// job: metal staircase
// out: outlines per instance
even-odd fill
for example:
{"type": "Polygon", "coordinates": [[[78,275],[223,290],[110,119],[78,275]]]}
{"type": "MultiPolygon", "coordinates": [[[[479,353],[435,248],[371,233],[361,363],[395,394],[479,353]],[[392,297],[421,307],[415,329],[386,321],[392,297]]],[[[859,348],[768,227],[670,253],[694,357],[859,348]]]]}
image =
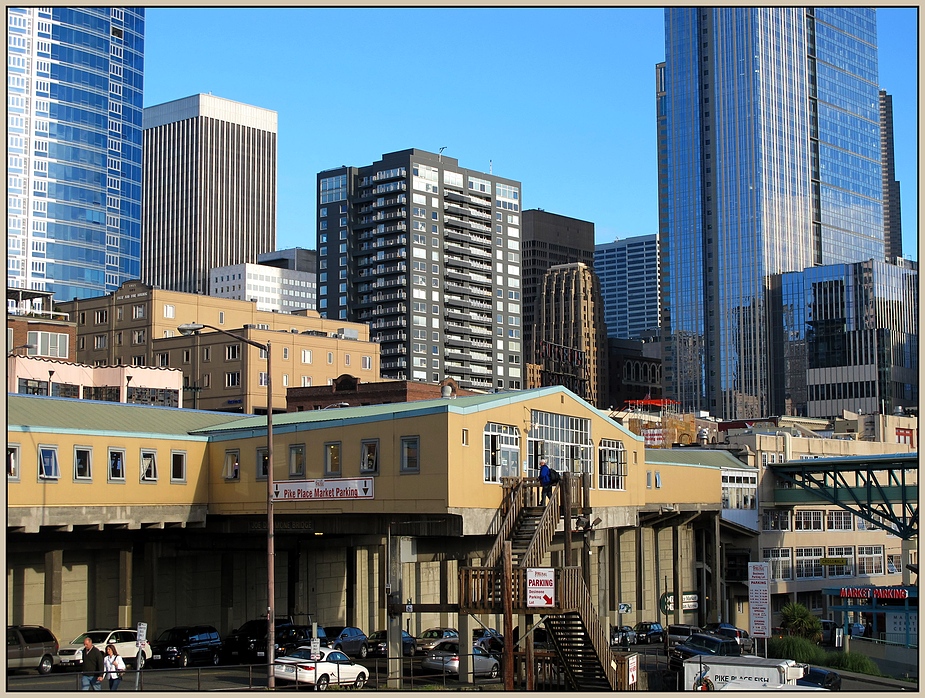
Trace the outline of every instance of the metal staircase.
{"type": "Polygon", "coordinates": [[[504,543],[510,540],[512,562],[511,595],[513,612],[521,614],[545,614],[545,627],[557,655],[568,686],[571,690],[617,690],[627,688],[620,683],[616,661],[606,633],[594,609],[590,593],[583,580],[580,567],[556,568],[556,597],[554,607],[539,609],[527,607],[526,577],[528,568],[540,566],[551,544],[560,519],[560,486],[571,487],[579,478],[563,473],[563,484],[553,487],[553,495],[545,507],[539,504],[541,490],[536,478],[505,478],[505,494],[500,510],[498,533],[482,567],[460,568],[460,612],[477,613],[498,613],[502,611],[504,591],[501,558],[504,543]]]}

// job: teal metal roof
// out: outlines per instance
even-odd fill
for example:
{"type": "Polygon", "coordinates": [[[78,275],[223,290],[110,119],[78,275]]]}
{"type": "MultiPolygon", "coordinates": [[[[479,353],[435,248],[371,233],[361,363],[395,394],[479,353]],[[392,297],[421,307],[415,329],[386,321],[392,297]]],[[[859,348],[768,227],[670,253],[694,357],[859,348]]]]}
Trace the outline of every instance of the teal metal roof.
{"type": "Polygon", "coordinates": [[[750,470],[756,469],[744,463],[726,450],[689,448],[675,449],[654,449],[646,448],[645,453],[646,464],[691,465],[716,468],[736,468],[750,470]]]}
{"type": "Polygon", "coordinates": [[[9,430],[24,431],[34,428],[48,430],[89,431],[185,435],[208,426],[231,423],[242,419],[243,415],[224,413],[88,400],[9,394],[7,400],[7,421],[9,430]]]}
{"type": "MultiPolygon", "coordinates": [[[[588,409],[608,420],[629,437],[636,439],[640,438],[565,388],[560,386],[554,386],[528,390],[475,395],[455,398],[440,398],[418,401],[293,412],[272,415],[274,432],[283,433],[302,430],[328,427],[335,423],[349,421],[353,423],[368,422],[415,417],[432,414],[448,413],[467,414],[507,404],[517,403],[548,395],[565,394],[588,409]]],[[[242,432],[250,431],[255,434],[266,429],[266,416],[252,416],[232,423],[209,425],[199,429],[197,433],[215,435],[223,432],[234,438],[242,436],[242,432]]]]}

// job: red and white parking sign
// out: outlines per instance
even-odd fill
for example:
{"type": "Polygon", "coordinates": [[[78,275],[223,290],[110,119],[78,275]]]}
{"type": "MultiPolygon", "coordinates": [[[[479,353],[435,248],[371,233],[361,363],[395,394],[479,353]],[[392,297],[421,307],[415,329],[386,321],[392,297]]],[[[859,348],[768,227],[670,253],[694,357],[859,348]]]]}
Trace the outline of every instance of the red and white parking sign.
{"type": "Polygon", "coordinates": [[[555,569],[551,568],[527,568],[527,607],[551,607],[555,605],[555,569]]]}

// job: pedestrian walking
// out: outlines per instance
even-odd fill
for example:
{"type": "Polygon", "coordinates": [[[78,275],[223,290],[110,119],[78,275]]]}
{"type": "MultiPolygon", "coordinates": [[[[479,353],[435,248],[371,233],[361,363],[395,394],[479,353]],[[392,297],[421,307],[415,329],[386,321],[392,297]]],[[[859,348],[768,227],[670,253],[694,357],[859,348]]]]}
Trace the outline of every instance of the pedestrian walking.
{"type": "Polygon", "coordinates": [[[104,669],[104,661],[102,653],[99,649],[95,647],[91,638],[87,636],[83,640],[84,647],[82,658],[81,673],[81,690],[102,690],[102,684],[104,669]]]}
{"type": "Polygon", "coordinates": [[[551,492],[552,486],[550,470],[545,459],[540,460],[539,481],[542,487],[541,494],[541,506],[545,506],[546,502],[551,496],[551,492]]]}
{"type": "Polygon", "coordinates": [[[113,691],[117,690],[122,681],[126,667],[124,660],[118,653],[116,647],[112,644],[106,645],[106,656],[104,659],[104,673],[109,681],[109,690],[113,691]]]}

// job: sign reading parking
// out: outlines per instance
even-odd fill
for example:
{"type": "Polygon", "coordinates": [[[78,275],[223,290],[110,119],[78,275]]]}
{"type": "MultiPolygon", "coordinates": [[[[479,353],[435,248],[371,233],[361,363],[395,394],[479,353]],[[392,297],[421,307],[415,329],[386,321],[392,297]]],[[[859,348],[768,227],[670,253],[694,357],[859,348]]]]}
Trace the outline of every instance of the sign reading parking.
{"type": "Polygon", "coordinates": [[[341,500],[374,499],[374,489],[373,478],[336,478],[327,480],[321,479],[297,481],[289,481],[275,482],[273,500],[278,501],[307,500],[341,500]]]}
{"type": "Polygon", "coordinates": [[[527,568],[527,607],[551,607],[555,605],[555,569],[551,568],[527,568]]]}
{"type": "Polygon", "coordinates": [[[761,638],[767,638],[771,637],[770,618],[770,595],[769,591],[770,575],[770,564],[766,562],[748,562],[749,599],[749,613],[750,625],[749,630],[752,637],[761,638]]]}

